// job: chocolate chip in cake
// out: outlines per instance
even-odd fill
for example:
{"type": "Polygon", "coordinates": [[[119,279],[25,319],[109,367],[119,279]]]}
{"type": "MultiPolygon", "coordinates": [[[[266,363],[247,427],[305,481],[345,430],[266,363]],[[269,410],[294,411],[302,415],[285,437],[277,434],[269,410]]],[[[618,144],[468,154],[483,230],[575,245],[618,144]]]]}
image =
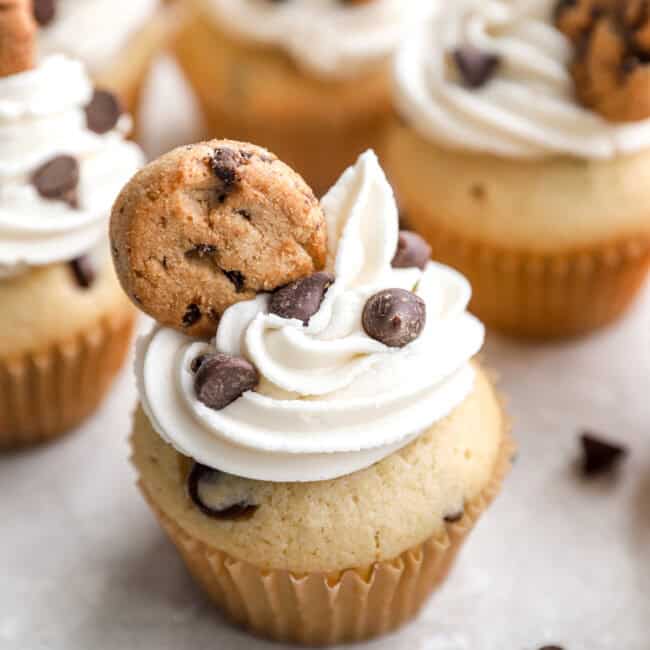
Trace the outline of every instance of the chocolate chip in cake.
{"type": "Polygon", "coordinates": [[[272,294],[269,306],[269,312],[283,318],[300,320],[306,327],[313,315],[318,311],[328,289],[335,281],[335,275],[325,272],[318,272],[300,279],[278,289],[272,294]]]}
{"type": "Polygon", "coordinates": [[[365,332],[372,338],[381,342],[390,347],[402,348],[415,340],[420,336],[426,321],[426,306],[423,300],[415,294],[403,289],[396,288],[384,290],[375,294],[367,301],[362,314],[362,322],[365,332]]]}
{"type": "Polygon", "coordinates": [[[34,0],[33,5],[33,12],[36,22],[42,27],[47,25],[52,22],[56,14],[56,0],[34,0]]]}
{"type": "Polygon", "coordinates": [[[214,174],[222,181],[224,191],[229,192],[234,188],[238,180],[238,174],[237,169],[241,161],[239,154],[231,149],[223,148],[216,148],[210,161],[210,164],[214,174]]]}
{"type": "Polygon", "coordinates": [[[227,277],[234,286],[237,293],[243,292],[245,284],[245,279],[243,275],[240,271],[232,270],[223,270],[224,275],[227,277]]]}
{"type": "Polygon", "coordinates": [[[500,58],[496,55],[484,52],[472,46],[464,46],[453,51],[453,58],[464,83],[468,88],[477,89],[482,87],[490,81],[496,72],[500,63],[500,58]]]}
{"type": "Polygon", "coordinates": [[[116,126],[122,113],[122,109],[119,101],[113,93],[103,90],[96,89],[90,102],[85,108],[87,126],[92,131],[98,134],[103,134],[108,132],[116,126]]]}
{"type": "Polygon", "coordinates": [[[214,410],[221,410],[233,402],[246,392],[255,388],[259,382],[259,375],[255,367],[245,359],[224,354],[216,354],[210,356],[202,362],[196,373],[194,382],[195,392],[199,401],[214,410]]]}
{"type": "Polygon", "coordinates": [[[431,259],[431,254],[432,250],[428,243],[419,235],[411,231],[403,230],[399,233],[398,247],[395,255],[392,261],[392,268],[410,268],[415,267],[423,269],[431,259]]]}
{"type": "Polygon", "coordinates": [[[206,515],[213,518],[223,520],[243,520],[250,519],[255,513],[259,506],[251,502],[250,490],[246,489],[244,481],[225,474],[219,471],[195,462],[188,476],[187,483],[188,494],[193,503],[206,515]]]}
{"type": "Polygon", "coordinates": [[[77,160],[69,155],[59,155],[49,160],[36,169],[31,178],[32,183],[41,197],[52,200],[63,200],[74,206],[76,202],[76,192],[79,180],[79,166],[77,160]]]}
{"type": "Polygon", "coordinates": [[[590,432],[585,432],[580,437],[583,455],[582,464],[582,471],[585,477],[590,477],[597,476],[608,472],[614,469],[619,462],[626,456],[628,452],[627,448],[621,445],[605,440],[601,437],[590,432]]]}
{"type": "Polygon", "coordinates": [[[193,304],[188,305],[184,315],[183,314],[182,323],[183,327],[190,327],[195,324],[201,319],[202,315],[200,308],[197,304],[191,303],[193,304]]]}
{"type": "Polygon", "coordinates": [[[91,287],[95,280],[96,274],[93,262],[89,255],[84,255],[72,260],[69,264],[74,276],[76,282],[79,287],[83,289],[87,289],[91,287]]]}

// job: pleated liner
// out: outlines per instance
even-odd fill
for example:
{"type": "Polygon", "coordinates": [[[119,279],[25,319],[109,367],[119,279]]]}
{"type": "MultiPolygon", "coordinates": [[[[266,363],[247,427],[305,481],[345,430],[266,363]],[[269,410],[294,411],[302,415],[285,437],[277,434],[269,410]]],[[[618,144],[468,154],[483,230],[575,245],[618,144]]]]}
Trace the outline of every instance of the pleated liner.
{"type": "Polygon", "coordinates": [[[104,318],[93,326],[68,340],[22,356],[6,360],[0,359],[0,448],[5,450],[50,441],[78,425],[97,408],[126,357],[134,324],[134,315],[123,315],[104,318]]]}
{"type": "Polygon", "coordinates": [[[611,323],[624,314],[641,289],[650,269],[650,238],[641,237],[608,243],[571,253],[541,254],[501,248],[479,241],[472,241],[445,231],[421,220],[414,224],[433,246],[433,258],[460,270],[473,286],[472,311],[489,326],[515,336],[541,338],[556,338],[582,335],[611,323]]]}
{"type": "Polygon", "coordinates": [[[444,581],[463,542],[479,517],[498,493],[503,479],[510,467],[515,447],[511,437],[506,433],[491,482],[477,499],[466,504],[463,518],[456,523],[446,524],[444,531],[390,561],[383,561],[366,568],[354,568],[332,574],[317,573],[297,574],[284,570],[263,570],[206,545],[184,530],[162,512],[141,481],[140,488],[167,533],[180,552],[190,572],[211,598],[233,623],[245,627],[254,634],[275,640],[314,646],[320,646],[365,640],[394,630],[415,616],[433,589],[444,581]]]}

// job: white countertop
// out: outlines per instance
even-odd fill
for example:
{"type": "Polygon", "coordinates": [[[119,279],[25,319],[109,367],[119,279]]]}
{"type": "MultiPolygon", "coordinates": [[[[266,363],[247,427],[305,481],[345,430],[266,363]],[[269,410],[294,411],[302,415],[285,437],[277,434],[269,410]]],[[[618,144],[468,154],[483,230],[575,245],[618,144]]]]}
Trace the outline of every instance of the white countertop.
{"type": "MultiPolygon", "coordinates": [[[[532,650],[553,643],[570,650],[648,650],[650,638],[650,286],[624,322],[585,340],[549,345],[519,343],[491,335],[486,346],[485,360],[501,374],[501,390],[508,395],[520,456],[500,498],[474,531],[445,587],[434,596],[418,620],[395,635],[363,646],[377,650],[532,650]],[[577,434],[587,427],[630,445],[630,455],[615,476],[585,482],[576,474],[577,434]]],[[[135,396],[131,368],[126,368],[100,412],[81,429],[54,445],[0,458],[0,650],[259,650],[285,647],[259,641],[227,626],[192,581],[135,487],[127,442],[135,396]]],[[[189,102],[176,100],[177,117],[163,117],[167,130],[182,139],[192,139],[194,117],[189,102]]],[[[150,149],[166,149],[173,141],[155,137],[161,121],[147,124],[150,149]]],[[[157,93],[177,93],[167,68],[157,77],[157,93]]]]}

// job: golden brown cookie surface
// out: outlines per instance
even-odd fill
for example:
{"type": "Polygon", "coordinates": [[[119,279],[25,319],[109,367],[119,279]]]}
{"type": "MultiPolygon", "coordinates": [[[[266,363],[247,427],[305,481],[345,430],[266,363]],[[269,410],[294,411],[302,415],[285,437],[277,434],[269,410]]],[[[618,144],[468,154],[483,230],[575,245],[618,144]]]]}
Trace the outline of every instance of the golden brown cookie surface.
{"type": "Polygon", "coordinates": [[[317,199],[301,177],[265,149],[235,141],[215,140],[173,150],[142,169],[123,190],[114,206],[111,221],[112,250],[117,272],[125,291],[140,308],[158,321],[190,335],[207,337],[214,334],[221,314],[231,304],[254,297],[258,292],[273,290],[323,267],[326,255],[327,237],[324,216],[317,199]]]}
{"type": "Polygon", "coordinates": [[[650,2],[646,0],[562,0],[556,7],[556,24],[563,33],[570,38],[575,47],[575,55],[571,66],[571,70],[578,98],[584,105],[596,111],[609,120],[615,122],[639,121],[650,117],[650,2]]]}
{"type": "Polygon", "coordinates": [[[32,68],[34,63],[34,44],[36,25],[32,12],[30,0],[0,0],[0,76],[7,76],[23,72],[32,68]]]}

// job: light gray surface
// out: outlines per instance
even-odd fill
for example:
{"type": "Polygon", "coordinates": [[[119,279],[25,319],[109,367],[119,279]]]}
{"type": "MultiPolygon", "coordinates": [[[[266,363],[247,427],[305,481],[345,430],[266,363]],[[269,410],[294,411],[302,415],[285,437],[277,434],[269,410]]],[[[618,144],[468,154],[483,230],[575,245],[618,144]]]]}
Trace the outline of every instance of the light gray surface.
{"type": "MultiPolygon", "coordinates": [[[[557,643],[569,650],[647,650],[650,643],[650,294],[649,288],[630,315],[619,325],[585,340],[555,345],[522,344],[490,335],[485,360],[501,374],[501,389],[508,395],[520,449],[519,459],[501,497],[473,533],[449,582],[431,601],[418,620],[397,634],[366,646],[375,650],[533,650],[547,643],[557,643]],[[586,483],[576,477],[577,431],[591,426],[631,445],[631,455],[616,478],[586,483]]],[[[52,446],[0,458],[0,649],[15,650],[206,650],[258,650],[284,647],[258,641],[225,625],[193,584],[136,490],[126,443],[135,396],[131,371],[126,369],[101,411],[80,431],[52,446]]],[[[191,138],[192,107],[182,98],[174,102],[179,120],[164,118],[167,131],[191,138]]],[[[171,141],[148,138],[151,148],[165,149],[171,141]]],[[[163,74],[168,95],[174,82],[163,74]]],[[[155,133],[161,124],[152,119],[149,130],[155,133]]]]}

